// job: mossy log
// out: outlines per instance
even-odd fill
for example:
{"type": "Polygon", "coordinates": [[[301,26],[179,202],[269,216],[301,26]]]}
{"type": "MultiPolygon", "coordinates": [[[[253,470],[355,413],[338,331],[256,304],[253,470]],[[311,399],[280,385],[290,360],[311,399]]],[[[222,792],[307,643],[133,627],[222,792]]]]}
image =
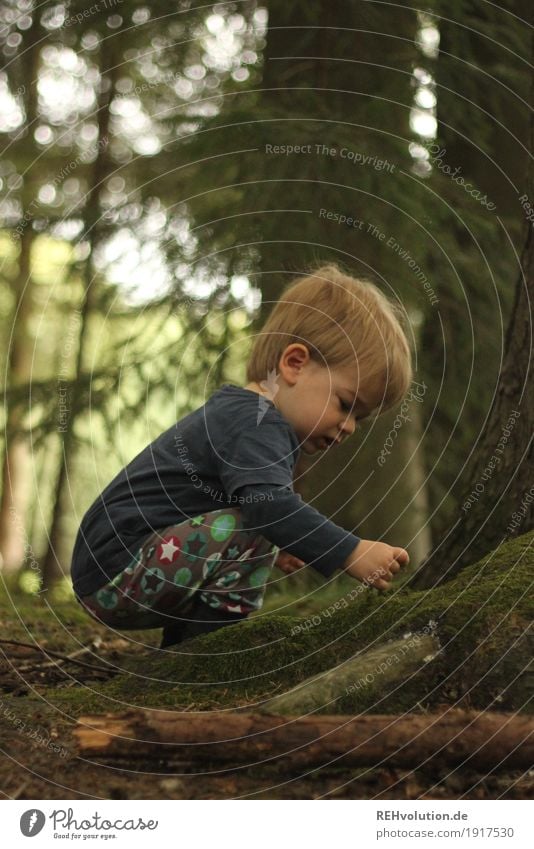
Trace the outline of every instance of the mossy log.
{"type": "Polygon", "coordinates": [[[293,689],[266,701],[260,708],[260,713],[281,714],[308,714],[319,708],[326,709],[329,704],[334,704],[344,693],[348,695],[358,690],[364,690],[380,682],[382,675],[387,682],[387,686],[392,687],[396,682],[408,679],[436,657],[440,648],[438,638],[430,634],[423,634],[394,640],[367,652],[363,652],[335,667],[306,680],[293,689]]]}
{"type": "Polygon", "coordinates": [[[452,710],[437,714],[296,717],[284,718],[254,714],[232,713],[201,715],[146,710],[100,716],[82,716],[74,732],[80,755],[106,761],[142,759],[178,763],[229,763],[243,765],[257,765],[285,757],[292,768],[313,767],[336,762],[336,766],[366,766],[386,763],[403,767],[414,767],[432,760],[448,766],[468,765],[477,770],[492,770],[503,767],[530,768],[534,762],[534,721],[529,717],[486,712],[482,713],[452,710]]]}

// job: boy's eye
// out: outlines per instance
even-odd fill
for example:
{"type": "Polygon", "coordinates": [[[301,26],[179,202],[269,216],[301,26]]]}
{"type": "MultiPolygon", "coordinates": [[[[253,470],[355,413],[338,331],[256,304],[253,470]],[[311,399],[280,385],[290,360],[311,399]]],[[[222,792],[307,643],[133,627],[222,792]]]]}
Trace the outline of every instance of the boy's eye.
{"type": "Polygon", "coordinates": [[[340,403],[341,407],[344,411],[349,412],[352,410],[352,405],[345,402],[340,398],[340,403]]]}

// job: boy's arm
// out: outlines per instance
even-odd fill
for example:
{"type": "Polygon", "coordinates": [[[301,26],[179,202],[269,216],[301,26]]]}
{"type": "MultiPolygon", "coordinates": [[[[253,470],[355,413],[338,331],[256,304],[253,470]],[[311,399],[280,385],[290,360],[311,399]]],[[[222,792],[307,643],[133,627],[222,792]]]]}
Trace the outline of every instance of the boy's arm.
{"type": "Polygon", "coordinates": [[[353,553],[360,540],[358,536],[345,530],[331,521],[304,501],[300,495],[295,493],[288,487],[282,487],[271,484],[254,484],[239,487],[233,495],[243,515],[245,528],[256,530],[276,545],[310,565],[325,577],[329,577],[335,570],[343,568],[346,561],[353,553]]]}

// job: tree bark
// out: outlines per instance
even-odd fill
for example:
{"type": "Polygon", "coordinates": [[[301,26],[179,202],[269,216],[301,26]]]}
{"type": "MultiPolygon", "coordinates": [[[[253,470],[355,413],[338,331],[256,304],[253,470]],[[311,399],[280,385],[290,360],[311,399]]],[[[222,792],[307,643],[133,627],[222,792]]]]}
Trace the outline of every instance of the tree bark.
{"type": "Polygon", "coordinates": [[[534,720],[528,716],[450,710],[435,714],[293,717],[283,719],[255,714],[210,713],[197,716],[190,713],[167,713],[155,710],[138,710],[120,714],[81,716],[74,733],[80,755],[105,761],[212,762],[261,765],[284,757],[284,770],[331,764],[334,760],[336,766],[357,766],[387,763],[394,766],[413,767],[430,761],[450,766],[467,766],[481,771],[505,767],[530,768],[534,760],[534,720]]]}

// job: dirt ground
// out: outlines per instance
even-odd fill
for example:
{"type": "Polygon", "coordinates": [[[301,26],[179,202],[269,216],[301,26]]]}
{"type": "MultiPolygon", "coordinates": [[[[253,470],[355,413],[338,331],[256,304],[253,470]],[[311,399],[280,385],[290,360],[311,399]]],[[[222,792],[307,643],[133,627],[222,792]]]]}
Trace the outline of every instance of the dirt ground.
{"type": "MultiPolygon", "coordinates": [[[[163,760],[101,763],[80,757],[73,733],[80,716],[123,711],[136,706],[188,712],[213,711],[214,722],[220,721],[220,710],[253,709],[254,699],[269,698],[278,690],[351,656],[355,646],[366,646],[378,632],[386,634],[402,618],[407,599],[374,600],[369,596],[357,600],[358,609],[343,610],[334,617],[320,617],[320,626],[292,633],[290,620],[275,615],[266,598],[267,616],[260,622],[250,622],[226,629],[225,635],[207,635],[201,647],[170,654],[159,651],[160,631],[117,632],[95,623],[65,590],[32,595],[4,587],[0,592],[0,794],[7,799],[387,799],[533,799],[534,771],[497,770],[482,775],[465,766],[453,769],[432,761],[414,770],[393,768],[389,765],[354,768],[332,764],[299,773],[288,755],[268,763],[240,767],[190,763],[174,767],[163,760]],[[295,662],[300,661],[299,678],[294,674],[295,662]],[[369,611],[378,611],[380,619],[372,619],[369,611]]],[[[531,538],[525,537],[502,549],[501,560],[494,557],[485,572],[482,591],[468,571],[440,593],[436,590],[429,601],[408,599],[410,615],[417,610],[421,625],[446,607],[456,592],[455,615],[439,626],[454,645],[449,659],[451,668],[456,667],[462,652],[471,657],[473,645],[477,647],[476,663],[465,667],[468,680],[456,679],[456,687],[465,685],[463,696],[444,686],[441,677],[432,687],[442,704],[470,707],[473,680],[497,678],[481,696],[496,705],[491,687],[497,686],[503,710],[515,710],[511,695],[527,709],[532,687],[530,666],[531,644],[515,638],[531,632],[532,601],[524,601],[532,566],[531,538]],[[497,673],[482,653],[490,630],[489,648],[507,660],[497,673]],[[505,681],[517,681],[516,665],[522,675],[520,689],[506,690],[505,681]],[[519,647],[514,667],[509,647],[519,647]],[[485,616],[486,597],[496,599],[485,616]],[[464,637],[464,624],[468,619],[472,636],[464,637]],[[497,634],[503,645],[496,640],[493,626],[503,620],[497,634]]],[[[414,701],[411,688],[408,711],[425,711],[433,708],[426,689],[414,701]]],[[[338,712],[356,715],[368,708],[346,700],[338,704],[338,712]]],[[[314,603],[324,607],[336,599],[321,588],[314,603]]],[[[300,617],[314,613],[298,601],[297,612],[300,617]]],[[[344,593],[342,583],[330,592],[344,593]]],[[[482,569],[477,563],[473,568],[479,578],[482,569]]]]}
{"type": "MultiPolygon", "coordinates": [[[[112,766],[88,761],[78,755],[72,733],[77,720],[60,706],[52,703],[49,694],[82,685],[92,690],[107,675],[69,661],[47,660],[34,649],[2,642],[0,657],[0,791],[6,799],[278,799],[498,799],[531,799],[534,794],[534,774],[509,771],[483,775],[467,770],[431,767],[414,771],[383,766],[355,769],[325,767],[302,774],[295,773],[287,761],[269,767],[241,768],[202,767],[198,775],[191,765],[179,772],[162,763],[153,762],[144,770],[138,765],[112,766]]],[[[144,652],[120,637],[96,636],[97,649],[91,654],[78,654],[78,660],[98,665],[94,655],[119,667],[122,653],[144,652]]]]}

